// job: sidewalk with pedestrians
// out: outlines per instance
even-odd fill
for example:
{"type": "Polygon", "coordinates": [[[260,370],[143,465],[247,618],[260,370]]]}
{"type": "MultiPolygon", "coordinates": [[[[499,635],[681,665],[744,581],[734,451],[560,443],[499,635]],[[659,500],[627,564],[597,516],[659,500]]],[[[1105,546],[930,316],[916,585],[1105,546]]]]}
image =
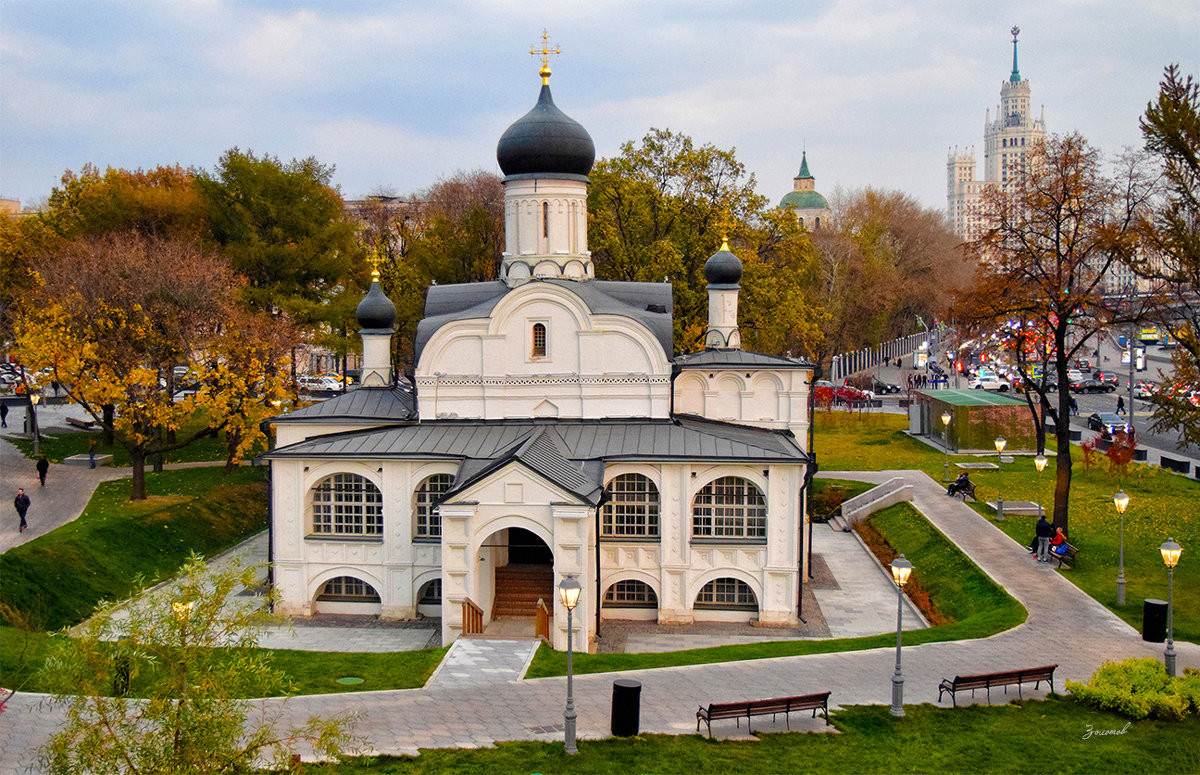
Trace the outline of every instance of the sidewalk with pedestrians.
{"type": "MultiPolygon", "coordinates": [[[[966,505],[945,496],[943,487],[921,471],[823,472],[826,477],[877,482],[900,476],[913,487],[913,505],[988,574],[1028,609],[1028,621],[1014,629],[983,639],[923,644],[904,648],[903,669],[906,703],[937,703],[937,682],[955,674],[1056,663],[1055,687],[1061,691],[1066,679],[1087,680],[1103,661],[1134,657],[1162,658],[1162,645],[1143,642],[1139,633],[1047,565],[1029,564],[1026,550],[966,505]]],[[[301,726],[312,714],[360,713],[356,732],[365,736],[375,753],[415,754],[419,748],[481,746],[504,740],[561,740],[565,678],[524,680],[432,682],[423,689],[257,700],[285,726],[301,726]]],[[[612,680],[622,678],[641,681],[641,730],[647,733],[694,734],[696,707],[704,704],[830,690],[832,705],[889,703],[895,651],[880,649],[580,676],[574,679],[580,738],[608,737],[612,680]]],[[[43,695],[17,695],[10,704],[0,728],[1,773],[20,772],[62,719],[62,709],[43,695]]],[[[1200,666],[1200,645],[1176,641],[1179,668],[1200,666]]],[[[785,722],[763,722],[755,731],[782,731],[785,722]]],[[[794,718],[792,728],[809,728],[794,718]]],[[[721,725],[720,734],[737,734],[721,725]]],[[[1045,696],[1045,688],[1029,695],[1045,696]]]]}

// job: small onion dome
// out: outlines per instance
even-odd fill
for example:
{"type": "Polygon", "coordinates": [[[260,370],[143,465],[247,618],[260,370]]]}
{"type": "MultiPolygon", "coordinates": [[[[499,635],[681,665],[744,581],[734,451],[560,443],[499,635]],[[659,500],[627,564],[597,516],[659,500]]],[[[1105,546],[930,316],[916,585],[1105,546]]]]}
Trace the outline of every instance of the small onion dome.
{"type": "Polygon", "coordinates": [[[585,176],[590,172],[595,159],[595,146],[588,132],[580,124],[569,117],[554,105],[548,83],[543,83],[538,101],[534,108],[510,126],[498,141],[497,156],[499,166],[506,176],[526,174],[565,174],[585,176]]]}
{"type": "Polygon", "coordinates": [[[359,325],[365,330],[393,330],[396,318],[396,307],[387,297],[382,290],[378,280],[373,280],[368,292],[356,309],[356,315],[359,325]]]}
{"type": "Polygon", "coordinates": [[[723,239],[720,250],[708,258],[704,267],[704,274],[708,283],[716,285],[734,285],[738,284],[742,275],[743,267],[742,262],[729,250],[727,239],[723,239]]]}

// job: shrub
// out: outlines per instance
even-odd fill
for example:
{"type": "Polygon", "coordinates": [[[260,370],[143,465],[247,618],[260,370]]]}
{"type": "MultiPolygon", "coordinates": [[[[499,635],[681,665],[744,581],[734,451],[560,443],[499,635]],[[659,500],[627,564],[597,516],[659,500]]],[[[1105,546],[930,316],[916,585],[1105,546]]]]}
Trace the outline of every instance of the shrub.
{"type": "Polygon", "coordinates": [[[1066,687],[1074,700],[1083,704],[1119,713],[1135,720],[1150,718],[1180,721],[1189,713],[1200,713],[1200,671],[1189,668],[1185,669],[1183,677],[1173,678],[1167,675],[1161,662],[1152,658],[1132,658],[1118,663],[1106,662],[1097,670],[1088,684],[1066,681],[1066,687]]]}
{"type": "Polygon", "coordinates": [[[1085,469],[1091,469],[1099,467],[1103,459],[1103,455],[1098,448],[1098,438],[1093,438],[1081,443],[1080,447],[1083,453],[1083,461],[1085,469]]]}

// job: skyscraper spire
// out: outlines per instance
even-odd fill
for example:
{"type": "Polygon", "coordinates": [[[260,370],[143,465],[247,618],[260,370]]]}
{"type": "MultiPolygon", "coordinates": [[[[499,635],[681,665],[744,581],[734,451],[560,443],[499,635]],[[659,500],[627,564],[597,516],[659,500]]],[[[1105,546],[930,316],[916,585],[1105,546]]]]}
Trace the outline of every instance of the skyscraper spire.
{"type": "Polygon", "coordinates": [[[1010,82],[1014,84],[1020,83],[1021,79],[1018,68],[1017,49],[1017,41],[1020,30],[1019,26],[1014,26],[1010,29],[1013,36],[1013,65],[1012,72],[1010,76],[1010,82]]]}

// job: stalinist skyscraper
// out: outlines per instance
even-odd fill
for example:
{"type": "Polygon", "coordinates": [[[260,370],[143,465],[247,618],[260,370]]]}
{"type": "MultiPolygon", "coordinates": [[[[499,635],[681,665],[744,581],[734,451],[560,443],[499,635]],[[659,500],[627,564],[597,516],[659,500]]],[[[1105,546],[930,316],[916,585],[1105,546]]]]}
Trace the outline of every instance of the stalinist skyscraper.
{"type": "Polygon", "coordinates": [[[979,212],[979,201],[984,188],[990,185],[1005,187],[1020,173],[1033,146],[1045,138],[1044,106],[1038,119],[1031,118],[1029,82],[1021,77],[1018,66],[1017,43],[1020,28],[1014,26],[1011,31],[1013,38],[1013,62],[1011,76],[1001,85],[1000,101],[994,121],[989,110],[985,117],[984,132],[985,155],[983,179],[976,179],[976,159],[973,146],[961,154],[957,146],[949,150],[947,166],[947,211],[956,233],[965,241],[977,239],[982,228],[979,212]]]}

